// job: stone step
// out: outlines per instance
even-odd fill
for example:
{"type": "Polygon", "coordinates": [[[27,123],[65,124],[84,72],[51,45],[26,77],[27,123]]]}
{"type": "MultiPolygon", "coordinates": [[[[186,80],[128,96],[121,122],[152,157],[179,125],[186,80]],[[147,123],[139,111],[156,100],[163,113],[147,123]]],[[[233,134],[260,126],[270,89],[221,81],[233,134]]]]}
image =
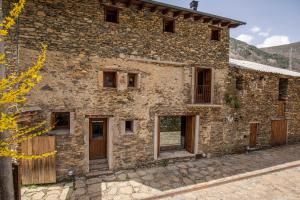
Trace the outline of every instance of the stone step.
{"type": "Polygon", "coordinates": [[[90,178],[95,177],[103,176],[106,175],[104,176],[108,175],[112,175],[113,173],[113,171],[105,170],[107,171],[101,171],[97,170],[99,171],[93,171],[86,174],[86,177],[90,178]]]}
{"type": "Polygon", "coordinates": [[[102,170],[100,171],[108,170],[109,166],[108,168],[108,164],[101,164],[99,165],[90,165],[89,167],[90,171],[93,170],[102,170]]]}
{"type": "Polygon", "coordinates": [[[107,159],[97,159],[95,160],[90,160],[89,163],[90,165],[99,164],[108,163],[107,159]]]}

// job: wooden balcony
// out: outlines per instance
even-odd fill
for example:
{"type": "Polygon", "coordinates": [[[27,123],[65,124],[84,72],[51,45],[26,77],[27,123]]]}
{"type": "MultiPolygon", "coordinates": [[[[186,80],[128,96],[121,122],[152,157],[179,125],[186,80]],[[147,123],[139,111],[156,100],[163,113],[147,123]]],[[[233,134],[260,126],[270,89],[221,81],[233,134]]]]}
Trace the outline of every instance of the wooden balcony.
{"type": "Polygon", "coordinates": [[[195,103],[198,104],[206,104],[211,103],[211,85],[197,85],[195,89],[195,103]]]}

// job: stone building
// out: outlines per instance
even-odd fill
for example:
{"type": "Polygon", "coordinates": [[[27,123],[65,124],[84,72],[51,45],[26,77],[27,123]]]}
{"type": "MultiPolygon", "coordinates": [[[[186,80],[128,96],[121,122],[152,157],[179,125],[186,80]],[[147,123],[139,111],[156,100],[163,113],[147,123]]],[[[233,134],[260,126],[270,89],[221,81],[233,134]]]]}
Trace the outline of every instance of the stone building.
{"type": "MultiPolygon", "coordinates": [[[[286,111],[281,118],[288,119],[288,142],[296,142],[300,140],[299,107],[300,92],[298,74],[294,76],[282,74],[257,71],[236,67],[231,67],[229,63],[229,30],[246,23],[235,20],[148,0],[116,0],[112,1],[86,0],[28,0],[24,11],[20,17],[17,26],[11,33],[7,42],[6,54],[17,58],[19,69],[9,67],[7,72],[21,70],[37,58],[40,43],[48,44],[47,61],[42,71],[44,78],[30,95],[24,109],[30,112],[37,112],[55,128],[48,134],[56,137],[56,167],[58,179],[65,178],[70,170],[76,174],[83,174],[98,168],[94,164],[106,162],[109,170],[136,167],[178,157],[193,158],[239,152],[244,152],[247,148],[271,146],[271,119],[277,115],[277,105],[285,105],[286,111]],[[284,104],[278,101],[279,83],[282,78],[288,78],[288,90],[284,95],[287,99],[284,104]],[[249,133],[255,129],[257,145],[249,145],[249,136],[253,141],[254,135],[249,133]]],[[[11,1],[4,1],[4,7],[8,8],[11,1]]]]}

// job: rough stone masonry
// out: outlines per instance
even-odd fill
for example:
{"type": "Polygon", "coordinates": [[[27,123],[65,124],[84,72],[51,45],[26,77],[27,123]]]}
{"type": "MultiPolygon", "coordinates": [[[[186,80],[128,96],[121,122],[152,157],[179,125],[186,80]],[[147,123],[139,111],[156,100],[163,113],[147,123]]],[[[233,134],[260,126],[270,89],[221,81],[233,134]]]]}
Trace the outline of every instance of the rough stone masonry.
{"type": "MultiPolygon", "coordinates": [[[[24,11],[20,17],[18,24],[8,37],[6,52],[9,57],[19,55],[19,69],[14,68],[14,59],[10,64],[9,71],[19,71],[29,66],[36,59],[41,42],[48,45],[47,60],[45,66],[42,70],[43,80],[31,93],[25,106],[40,108],[40,113],[50,124],[52,112],[70,112],[70,129],[66,131],[57,131],[49,134],[56,135],[57,161],[57,174],[59,179],[65,178],[69,170],[74,170],[77,175],[89,172],[89,132],[88,121],[90,117],[102,117],[109,118],[109,131],[110,143],[108,148],[110,169],[130,168],[154,161],[154,142],[155,116],[164,115],[199,115],[199,129],[195,134],[199,136],[197,153],[205,155],[217,155],[245,151],[249,141],[249,121],[256,120],[262,123],[258,143],[269,147],[270,129],[270,118],[275,115],[278,90],[278,75],[256,73],[233,69],[229,65],[229,26],[214,25],[214,21],[197,20],[182,14],[174,18],[171,12],[162,13],[160,9],[153,12],[148,7],[140,9],[138,5],[125,6],[118,2],[109,6],[118,8],[119,23],[110,23],[105,21],[105,6],[97,0],[28,0],[24,11]],[[194,103],[195,71],[196,67],[212,69],[212,102],[203,105],[194,103]],[[244,74],[245,88],[238,95],[242,105],[238,110],[226,104],[225,96],[234,84],[233,78],[236,73],[244,74]],[[105,71],[117,72],[116,88],[103,88],[103,75],[105,71]],[[163,32],[164,21],[167,18],[175,19],[175,33],[163,32]],[[127,73],[137,74],[137,87],[127,88],[127,73]],[[134,120],[134,134],[127,134],[123,132],[125,120],[134,120]],[[220,41],[211,40],[212,26],[220,29],[220,41]],[[260,76],[264,76],[263,80],[257,80],[260,76]]],[[[291,79],[287,105],[289,125],[289,141],[300,141],[299,104],[300,95],[299,80],[291,79]]],[[[12,1],[4,1],[4,6],[8,9],[12,1]]]]}

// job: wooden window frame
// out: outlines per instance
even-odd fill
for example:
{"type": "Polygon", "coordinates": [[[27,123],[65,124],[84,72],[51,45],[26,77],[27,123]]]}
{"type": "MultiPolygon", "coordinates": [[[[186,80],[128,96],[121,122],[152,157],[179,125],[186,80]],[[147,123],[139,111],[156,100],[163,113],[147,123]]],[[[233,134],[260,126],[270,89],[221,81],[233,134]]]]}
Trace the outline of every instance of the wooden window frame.
{"type": "Polygon", "coordinates": [[[133,133],[134,131],[134,120],[125,120],[125,133],[133,133]],[[130,129],[127,129],[127,123],[130,123],[130,127],[131,125],[130,129]]]}
{"type": "Polygon", "coordinates": [[[119,24],[119,10],[118,8],[109,6],[105,6],[104,9],[104,21],[107,22],[112,23],[119,24]],[[117,16],[116,15],[117,20],[115,21],[108,21],[107,18],[107,13],[110,11],[116,11],[117,13],[116,12],[117,16]]]}
{"type": "Polygon", "coordinates": [[[236,90],[242,91],[243,89],[243,83],[244,81],[242,76],[237,76],[235,82],[235,86],[236,90]]]}
{"type": "Polygon", "coordinates": [[[136,73],[128,73],[127,76],[128,80],[127,81],[127,87],[130,88],[137,88],[138,74],[136,73]],[[134,86],[130,86],[129,84],[129,80],[130,76],[134,76],[134,86]]]}
{"type": "Polygon", "coordinates": [[[288,78],[279,78],[278,85],[278,100],[281,101],[287,101],[288,95],[288,88],[289,82],[288,78]],[[282,91],[282,88],[283,86],[285,91],[282,91]],[[280,85],[283,84],[284,84],[284,86],[280,85]]]}
{"type": "Polygon", "coordinates": [[[117,88],[117,72],[115,71],[103,71],[103,87],[106,88],[117,88]],[[108,74],[109,73],[114,74],[114,83],[113,84],[115,85],[111,86],[107,86],[106,83],[105,78],[107,73],[108,74]]]}
{"type": "Polygon", "coordinates": [[[53,130],[63,130],[70,129],[70,123],[71,113],[69,112],[52,112],[51,121],[51,125],[53,126],[53,130]],[[68,124],[63,126],[57,126],[56,123],[57,120],[56,119],[58,114],[66,114],[70,115],[68,117],[68,124]]]}
{"type": "Polygon", "coordinates": [[[175,24],[175,19],[165,19],[167,18],[163,19],[163,32],[168,33],[175,33],[176,23],[175,24]],[[166,29],[166,23],[168,23],[171,22],[172,24],[172,30],[170,31],[166,29]]]}
{"type": "Polygon", "coordinates": [[[221,41],[222,30],[218,28],[212,27],[211,26],[210,36],[210,40],[213,41],[221,41]],[[216,36],[214,34],[217,30],[218,34],[216,35],[218,35],[216,39],[214,36],[216,36]]]}
{"type": "Polygon", "coordinates": [[[213,100],[213,70],[212,68],[196,67],[195,70],[195,77],[194,84],[195,82],[194,89],[194,103],[197,104],[212,104],[213,100]],[[199,90],[198,87],[198,72],[202,70],[209,70],[210,72],[210,85],[209,83],[210,91],[210,96],[209,101],[202,102],[201,103],[197,97],[198,91],[199,90]]]}

